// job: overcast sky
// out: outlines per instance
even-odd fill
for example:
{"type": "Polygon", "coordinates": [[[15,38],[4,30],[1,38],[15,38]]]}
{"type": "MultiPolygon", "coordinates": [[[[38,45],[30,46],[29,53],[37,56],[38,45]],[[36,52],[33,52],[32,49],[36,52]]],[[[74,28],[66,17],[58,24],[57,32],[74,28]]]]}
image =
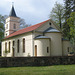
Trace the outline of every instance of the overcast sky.
{"type": "Polygon", "coordinates": [[[63,0],[0,0],[0,14],[5,15],[9,15],[11,8],[12,2],[14,2],[14,6],[17,16],[22,18],[25,19],[26,23],[28,24],[32,24],[33,25],[38,23],[49,19],[49,16],[50,12],[54,6],[54,5],[56,1],[60,3],[63,3],[63,0]]]}

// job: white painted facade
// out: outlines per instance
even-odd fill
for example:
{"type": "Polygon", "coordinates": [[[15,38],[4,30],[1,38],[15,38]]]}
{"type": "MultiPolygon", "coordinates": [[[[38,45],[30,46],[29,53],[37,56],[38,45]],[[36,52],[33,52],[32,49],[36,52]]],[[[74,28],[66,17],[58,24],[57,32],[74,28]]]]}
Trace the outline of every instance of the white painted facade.
{"type": "Polygon", "coordinates": [[[43,33],[43,31],[45,31],[49,26],[50,28],[49,22],[51,22],[52,23],[51,27],[55,27],[57,29],[53,23],[50,21],[49,21],[43,25],[41,25],[43,26],[33,31],[22,34],[17,36],[6,39],[2,41],[2,56],[5,57],[3,56],[12,57],[13,55],[13,47],[12,49],[13,45],[13,41],[15,41],[14,49],[15,49],[14,53],[14,57],[25,57],[32,56],[36,56],[35,53],[35,45],[37,45],[37,56],[67,56],[68,54],[68,47],[70,47],[70,42],[65,40],[63,42],[62,37],[62,33],[60,32],[49,32],[43,33]],[[8,46],[10,40],[11,44],[10,45],[11,46],[10,51],[10,53],[7,53],[5,56],[5,44],[7,41],[7,50],[9,50],[9,44],[8,46]],[[21,41],[20,42],[20,44],[19,48],[20,50],[18,54],[17,50],[17,40],[21,41]],[[25,53],[23,53],[23,38],[25,38],[25,53]],[[39,38],[35,39],[36,35],[37,37],[39,35],[43,36],[42,35],[49,37],[47,38],[39,38]],[[47,52],[47,51],[47,46],[49,50],[49,52],[47,52]]]}
{"type": "MultiPolygon", "coordinates": [[[[67,40],[62,40],[63,37],[60,29],[57,25],[56,26],[52,20],[48,20],[48,21],[44,23],[39,27],[38,28],[28,32],[18,35],[17,35],[13,37],[7,38],[2,40],[2,49],[1,53],[2,51],[2,56],[5,57],[5,56],[8,57],[14,57],[12,56],[17,57],[27,57],[31,56],[29,57],[42,56],[67,56],[68,54],[68,49],[70,49],[71,45],[70,47],[70,42],[67,40]],[[24,48],[25,46],[25,52],[23,52],[23,39],[25,39],[25,43],[24,48]],[[19,47],[18,46],[18,42],[17,42],[19,39],[19,47]],[[10,51],[9,48],[9,41],[10,43],[10,51]],[[13,44],[13,40],[14,42],[14,47],[13,44]],[[19,48],[19,52],[18,53],[18,48],[19,48]],[[7,42],[7,47],[6,45],[7,42]]],[[[5,30],[5,37],[10,35],[11,34],[15,33],[14,32],[15,30],[15,32],[19,30],[19,24],[20,26],[19,19],[18,17],[14,17],[10,16],[6,19],[5,30]],[[15,28],[14,30],[14,26],[15,24],[15,28]]]]}
{"type": "Polygon", "coordinates": [[[7,53],[8,58],[9,57],[12,57],[13,55],[13,44],[12,46],[13,42],[14,41],[15,41],[14,50],[15,48],[14,57],[18,57],[29,56],[27,55],[33,56],[33,52],[31,51],[33,51],[32,42],[33,41],[32,38],[32,33],[30,32],[31,33],[27,33],[16,37],[11,39],[6,40],[2,42],[2,56],[6,56],[4,55],[5,51],[5,42],[7,42],[7,49],[9,52],[9,47],[8,43],[11,42],[11,46],[10,53],[7,53]],[[20,42],[20,44],[19,48],[20,50],[18,54],[17,50],[17,40],[21,41],[20,42]],[[25,49],[26,49],[24,53],[23,52],[23,43],[22,42],[25,37],[25,49]]]}
{"type": "MultiPolygon", "coordinates": [[[[34,44],[37,45],[37,55],[40,56],[50,56],[50,49],[51,51],[50,46],[50,39],[36,39],[34,44]],[[47,51],[47,46],[49,50],[49,52],[47,52],[47,51]]],[[[35,52],[34,51],[34,53],[35,53],[35,52]]]]}
{"type": "Polygon", "coordinates": [[[45,36],[49,36],[47,37],[51,38],[51,56],[61,56],[62,54],[62,38],[61,33],[46,33],[45,36]]]}
{"type": "Polygon", "coordinates": [[[18,17],[11,17],[13,16],[9,17],[6,19],[5,30],[5,37],[18,30],[19,30],[19,24],[20,26],[19,19],[18,17]],[[15,28],[14,29],[14,27],[15,27],[15,28]]]}

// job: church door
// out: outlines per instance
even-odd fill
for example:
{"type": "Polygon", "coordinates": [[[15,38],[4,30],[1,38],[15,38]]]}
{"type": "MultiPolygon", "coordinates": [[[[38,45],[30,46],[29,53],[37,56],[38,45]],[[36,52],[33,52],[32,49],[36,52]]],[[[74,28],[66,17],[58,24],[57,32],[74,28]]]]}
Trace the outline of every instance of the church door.
{"type": "Polygon", "coordinates": [[[35,45],[35,56],[37,56],[37,45],[35,45]]]}

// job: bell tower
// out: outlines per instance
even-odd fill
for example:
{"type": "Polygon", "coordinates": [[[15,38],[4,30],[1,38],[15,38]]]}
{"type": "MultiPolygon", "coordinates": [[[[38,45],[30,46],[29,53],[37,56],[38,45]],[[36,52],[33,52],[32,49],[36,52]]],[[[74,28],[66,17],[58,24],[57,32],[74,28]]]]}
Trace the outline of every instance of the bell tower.
{"type": "Polygon", "coordinates": [[[17,17],[13,4],[9,15],[10,16],[6,19],[5,28],[5,37],[13,33],[18,30],[19,30],[19,24],[20,26],[19,19],[21,18],[17,17]]]}

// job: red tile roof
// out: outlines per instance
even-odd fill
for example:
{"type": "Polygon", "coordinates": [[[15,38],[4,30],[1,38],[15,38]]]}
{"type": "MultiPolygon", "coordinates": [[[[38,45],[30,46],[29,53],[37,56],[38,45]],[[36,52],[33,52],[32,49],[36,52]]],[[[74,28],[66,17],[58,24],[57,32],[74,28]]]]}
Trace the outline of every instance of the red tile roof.
{"type": "Polygon", "coordinates": [[[33,25],[29,27],[19,30],[9,35],[5,38],[3,39],[5,39],[18,35],[28,32],[32,31],[38,28],[48,21],[50,20],[46,20],[46,21],[39,23],[35,25],[33,25]]]}

